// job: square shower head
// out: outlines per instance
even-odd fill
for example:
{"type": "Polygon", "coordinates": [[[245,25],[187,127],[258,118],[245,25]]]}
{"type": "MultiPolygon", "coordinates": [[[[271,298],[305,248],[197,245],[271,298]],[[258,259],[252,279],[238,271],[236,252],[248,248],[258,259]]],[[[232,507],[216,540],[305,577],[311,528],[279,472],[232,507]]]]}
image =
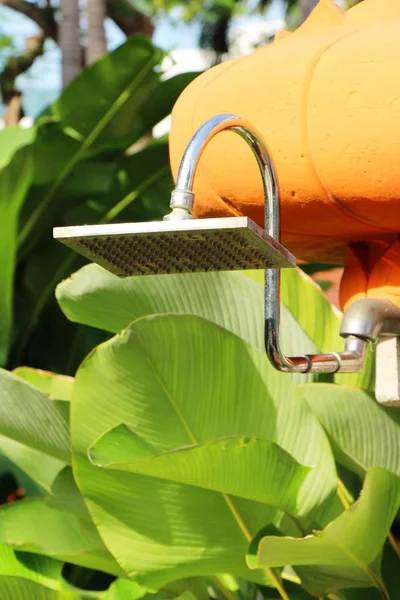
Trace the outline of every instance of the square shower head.
{"type": "Polygon", "coordinates": [[[294,267],[296,263],[295,257],[257,225],[247,217],[175,220],[155,222],[80,226],[54,228],[54,238],[65,244],[91,261],[95,262],[120,277],[136,275],[167,274],[193,272],[222,271],[294,267]]]}

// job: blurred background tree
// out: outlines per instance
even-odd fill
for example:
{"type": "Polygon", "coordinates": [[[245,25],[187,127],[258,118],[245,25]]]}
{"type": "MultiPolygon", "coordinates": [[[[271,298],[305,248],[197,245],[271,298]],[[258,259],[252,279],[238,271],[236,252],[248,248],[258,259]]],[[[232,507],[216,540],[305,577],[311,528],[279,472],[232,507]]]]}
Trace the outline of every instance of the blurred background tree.
{"type": "MultiPolygon", "coordinates": [[[[258,18],[260,23],[267,22],[271,7],[283,15],[287,28],[294,29],[308,16],[316,4],[316,0],[144,0],[138,2],[131,0],[33,0],[0,0],[0,5],[30,19],[37,27],[37,33],[28,37],[23,48],[8,53],[8,61],[2,61],[0,76],[0,90],[6,110],[5,119],[7,124],[15,124],[23,115],[21,92],[16,83],[18,76],[29,71],[37,58],[41,56],[55,43],[62,50],[62,81],[65,86],[86,64],[90,64],[107,50],[106,22],[112,24],[125,37],[138,34],[151,38],[156,27],[161,23],[170,22],[170,47],[175,45],[173,24],[185,24],[193,30],[193,45],[209,51],[209,65],[215,64],[229,57],[235,41],[231,25],[236,21],[246,23],[248,19],[258,18]]],[[[254,46],[267,43],[273,36],[274,31],[271,27],[266,34],[254,38],[254,46]]],[[[338,3],[347,8],[360,0],[344,0],[338,3]]],[[[7,50],[14,46],[9,44],[7,50]]]]}
{"type": "MultiPolygon", "coordinates": [[[[0,75],[0,90],[7,114],[12,111],[13,119],[7,119],[7,124],[15,124],[23,115],[21,96],[16,84],[18,76],[28,71],[38,57],[43,55],[46,49],[46,42],[53,41],[61,48],[63,69],[62,80],[64,85],[68,84],[85,65],[89,64],[107,50],[104,21],[107,17],[118,27],[125,36],[140,34],[151,38],[154,28],[150,16],[137,10],[129,0],[88,0],[83,4],[77,0],[35,0],[0,0],[0,5],[23,15],[37,25],[38,35],[27,37],[25,47],[17,52],[14,45],[14,52],[8,52],[8,59],[3,63],[0,75]]],[[[12,49],[12,44],[8,44],[8,50],[12,49]]]]}

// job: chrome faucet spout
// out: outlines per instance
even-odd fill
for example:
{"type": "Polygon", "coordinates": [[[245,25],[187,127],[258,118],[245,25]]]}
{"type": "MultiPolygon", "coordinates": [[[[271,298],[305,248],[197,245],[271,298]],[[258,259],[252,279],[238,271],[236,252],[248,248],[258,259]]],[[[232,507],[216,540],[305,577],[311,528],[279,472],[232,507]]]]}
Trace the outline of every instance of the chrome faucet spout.
{"type": "Polygon", "coordinates": [[[206,121],[194,134],[187,146],[179,167],[175,188],[171,195],[171,204],[172,212],[164,217],[164,220],[183,219],[193,218],[192,213],[194,201],[193,185],[196,172],[200,159],[208,144],[217,134],[223,131],[231,131],[237,134],[246,141],[253,153],[261,171],[265,200],[267,204],[266,211],[268,218],[265,222],[265,230],[273,239],[279,240],[279,199],[274,167],[261,135],[253,126],[244,119],[234,114],[221,114],[213,117],[206,121]]]}
{"type": "MultiPolygon", "coordinates": [[[[239,135],[250,147],[257,161],[261,173],[264,192],[265,208],[265,221],[264,226],[267,233],[278,242],[280,242],[280,213],[279,194],[276,175],[272,160],[260,133],[244,119],[234,114],[222,114],[211,118],[198,129],[191,139],[184,153],[177,176],[176,186],[171,196],[171,204],[172,211],[164,220],[191,219],[193,206],[195,199],[193,187],[196,170],[202,155],[208,144],[221,131],[231,131],[239,135]]],[[[328,354],[302,355],[295,357],[287,357],[281,349],[279,337],[280,325],[280,270],[273,268],[265,270],[265,346],[267,355],[274,368],[284,372],[296,372],[300,373],[319,372],[331,373],[339,371],[345,372],[362,370],[366,343],[365,339],[355,341],[351,335],[347,341],[343,353],[333,352],[328,354]]]]}

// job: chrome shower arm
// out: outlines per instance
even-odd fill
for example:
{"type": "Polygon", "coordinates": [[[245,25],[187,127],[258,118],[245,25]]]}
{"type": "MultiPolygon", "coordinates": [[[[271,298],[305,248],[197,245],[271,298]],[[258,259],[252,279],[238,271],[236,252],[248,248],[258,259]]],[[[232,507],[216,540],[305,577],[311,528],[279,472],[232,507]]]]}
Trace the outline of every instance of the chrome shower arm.
{"type": "MultiPolygon", "coordinates": [[[[202,154],[210,141],[221,131],[233,131],[242,137],[249,145],[258,163],[262,177],[265,203],[265,230],[276,241],[280,242],[280,229],[279,222],[280,212],[278,187],[274,167],[266,147],[259,132],[245,120],[234,114],[223,114],[211,118],[200,127],[190,141],[184,153],[178,173],[175,190],[172,192],[171,203],[172,212],[164,218],[168,220],[179,219],[190,219],[194,201],[193,185],[197,167],[202,154]]],[[[334,352],[327,354],[304,355],[295,357],[286,357],[281,348],[279,340],[280,318],[280,270],[268,268],[265,272],[265,348],[270,361],[276,369],[285,372],[320,372],[331,373],[339,371],[344,372],[359,372],[363,366],[365,349],[367,343],[366,339],[349,334],[345,343],[345,351],[340,353],[334,352]]]]}
{"type": "Polygon", "coordinates": [[[200,159],[209,142],[221,131],[232,131],[236,133],[246,141],[254,155],[261,171],[265,202],[265,212],[268,217],[265,221],[265,230],[274,240],[279,240],[280,234],[279,218],[280,214],[278,190],[274,168],[266,148],[259,133],[244,119],[234,114],[223,114],[210,118],[196,131],[186,148],[179,167],[175,188],[171,195],[171,203],[172,213],[166,216],[164,220],[192,218],[192,211],[195,197],[193,191],[194,179],[200,159]]]}

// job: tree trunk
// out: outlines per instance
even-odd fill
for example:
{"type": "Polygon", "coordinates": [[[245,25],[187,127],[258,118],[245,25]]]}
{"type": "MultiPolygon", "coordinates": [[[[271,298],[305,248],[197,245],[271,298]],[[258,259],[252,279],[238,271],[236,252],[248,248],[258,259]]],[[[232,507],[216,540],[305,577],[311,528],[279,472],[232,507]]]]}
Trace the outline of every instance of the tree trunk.
{"type": "Polygon", "coordinates": [[[18,91],[14,91],[14,93],[7,98],[6,106],[5,110],[3,114],[4,123],[6,127],[17,126],[23,115],[22,104],[22,94],[18,91]]]}
{"type": "MultiPolygon", "coordinates": [[[[150,37],[153,35],[154,27],[149,16],[145,15],[134,8],[133,3],[129,0],[104,0],[108,17],[112,19],[123,32],[127,36],[138,34],[150,37]]],[[[48,2],[44,5],[25,0],[0,0],[0,5],[3,5],[23,14],[34,21],[47,36],[59,43],[59,25],[55,18],[55,7],[52,7],[48,2]]]]}
{"type": "Polygon", "coordinates": [[[21,54],[9,57],[0,72],[0,91],[3,102],[5,106],[4,119],[6,126],[17,125],[24,115],[22,107],[22,94],[18,89],[16,83],[18,76],[26,72],[32,65],[38,56],[41,56],[44,52],[45,34],[33,36],[26,39],[26,45],[24,50],[21,54]]]}
{"type": "Polygon", "coordinates": [[[79,0],[62,0],[62,16],[59,31],[59,42],[62,53],[62,77],[63,87],[69,84],[71,80],[75,78],[82,68],[82,53],[80,39],[80,19],[79,0]]]}
{"type": "Polygon", "coordinates": [[[150,17],[139,12],[134,8],[132,3],[128,0],[106,0],[107,14],[127,36],[139,34],[152,38],[154,27],[151,21],[150,17]]]}
{"type": "Polygon", "coordinates": [[[86,63],[90,64],[94,62],[104,54],[106,53],[107,49],[105,30],[106,7],[105,0],[87,0],[87,17],[88,25],[86,63]]]}
{"type": "Polygon", "coordinates": [[[302,22],[306,20],[309,15],[315,7],[317,3],[317,0],[299,0],[300,15],[301,21],[302,22]]]}

